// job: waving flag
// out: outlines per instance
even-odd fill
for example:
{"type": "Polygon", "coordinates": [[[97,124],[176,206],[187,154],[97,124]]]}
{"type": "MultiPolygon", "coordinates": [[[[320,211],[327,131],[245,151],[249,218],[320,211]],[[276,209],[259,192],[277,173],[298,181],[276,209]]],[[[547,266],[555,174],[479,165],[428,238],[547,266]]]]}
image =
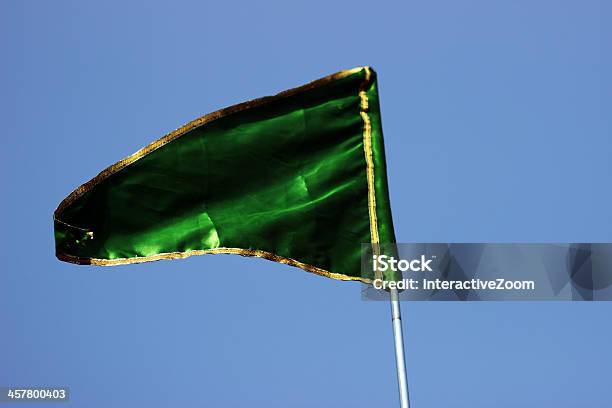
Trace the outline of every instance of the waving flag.
{"type": "Polygon", "coordinates": [[[382,131],[375,71],[366,66],[337,73],[285,92],[235,105],[198,118],[109,167],[65,197],[54,214],[56,250],[58,259],[79,264],[115,265],[210,254],[235,254],[265,258],[335,279],[371,282],[373,274],[361,271],[361,243],[393,243],[394,237],[387,187],[382,131]]]}

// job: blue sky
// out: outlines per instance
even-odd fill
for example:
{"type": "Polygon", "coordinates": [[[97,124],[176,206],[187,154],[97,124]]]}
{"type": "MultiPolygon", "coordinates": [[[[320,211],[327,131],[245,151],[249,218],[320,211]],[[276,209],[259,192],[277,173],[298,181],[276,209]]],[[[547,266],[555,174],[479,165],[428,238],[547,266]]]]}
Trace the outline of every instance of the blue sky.
{"type": "MultiPolygon", "coordinates": [[[[388,304],[361,301],[359,284],[333,281],[268,261],[221,255],[109,268],[87,268],[58,262],[54,256],[51,212],[70,191],[102,169],[189,120],[228,105],[283,90],[339,70],[368,64],[378,71],[393,215],[399,242],[612,242],[612,161],[611,4],[603,1],[442,1],[373,2],[317,1],[303,2],[149,2],[5,1],[0,4],[0,113],[4,140],[0,156],[3,226],[0,283],[0,385],[71,387],[71,407],[183,406],[361,407],[398,405],[388,304]]],[[[602,407],[610,405],[609,369],[612,365],[610,303],[521,302],[509,303],[421,303],[403,303],[408,375],[413,407],[602,407]]]]}

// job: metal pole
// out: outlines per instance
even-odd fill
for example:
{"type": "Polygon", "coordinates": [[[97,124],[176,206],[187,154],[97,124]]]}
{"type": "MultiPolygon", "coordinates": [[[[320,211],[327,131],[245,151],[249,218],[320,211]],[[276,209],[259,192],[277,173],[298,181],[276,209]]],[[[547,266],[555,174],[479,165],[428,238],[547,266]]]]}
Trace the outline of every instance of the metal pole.
{"type": "Polygon", "coordinates": [[[405,363],[401,317],[401,312],[398,293],[397,289],[390,289],[391,307],[392,321],[394,336],[397,373],[400,398],[400,408],[410,408],[408,389],[405,363]]]}

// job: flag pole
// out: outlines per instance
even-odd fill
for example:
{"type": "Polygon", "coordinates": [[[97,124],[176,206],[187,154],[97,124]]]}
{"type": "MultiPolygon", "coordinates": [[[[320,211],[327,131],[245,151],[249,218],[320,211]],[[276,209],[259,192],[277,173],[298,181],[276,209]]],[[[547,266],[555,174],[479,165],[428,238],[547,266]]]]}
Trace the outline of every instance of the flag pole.
{"type": "Polygon", "coordinates": [[[399,295],[397,289],[390,289],[391,310],[393,330],[394,334],[395,352],[397,372],[400,401],[400,408],[410,408],[406,371],[404,352],[402,327],[401,322],[401,312],[399,300],[399,295]]]}

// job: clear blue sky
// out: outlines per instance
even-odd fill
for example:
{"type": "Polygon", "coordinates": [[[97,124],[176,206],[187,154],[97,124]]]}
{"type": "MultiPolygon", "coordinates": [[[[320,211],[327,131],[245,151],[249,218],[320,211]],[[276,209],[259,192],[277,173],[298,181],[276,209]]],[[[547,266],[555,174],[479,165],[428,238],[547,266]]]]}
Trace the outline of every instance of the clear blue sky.
{"type": "MultiPolygon", "coordinates": [[[[2,218],[0,292],[0,385],[65,385],[72,389],[71,407],[393,407],[398,403],[388,304],[361,301],[359,284],[330,280],[270,262],[233,256],[214,256],[109,268],[77,267],[54,259],[51,212],[70,191],[105,167],[191,119],[225,106],[289,88],[344,68],[368,64],[378,70],[393,212],[399,242],[612,242],[612,108],[612,3],[584,0],[344,2],[332,1],[284,2],[152,2],[4,1],[0,5],[0,82],[2,218]]],[[[612,303],[421,303],[403,303],[408,371],[413,407],[607,407],[611,405],[612,303]]]]}

